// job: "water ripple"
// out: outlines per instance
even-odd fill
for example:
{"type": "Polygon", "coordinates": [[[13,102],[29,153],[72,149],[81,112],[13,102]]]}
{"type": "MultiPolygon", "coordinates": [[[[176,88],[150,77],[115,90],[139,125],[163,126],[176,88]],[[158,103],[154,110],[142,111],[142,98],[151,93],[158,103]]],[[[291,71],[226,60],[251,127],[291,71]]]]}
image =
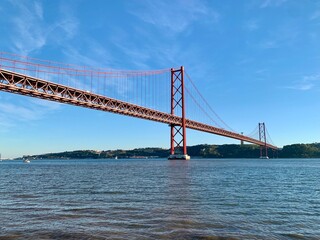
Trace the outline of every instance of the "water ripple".
{"type": "Polygon", "coordinates": [[[0,239],[153,239],[315,239],[320,239],[320,183],[320,160],[195,160],[189,161],[137,160],[117,160],[33,161],[29,166],[16,161],[4,161],[0,163],[0,239]]]}

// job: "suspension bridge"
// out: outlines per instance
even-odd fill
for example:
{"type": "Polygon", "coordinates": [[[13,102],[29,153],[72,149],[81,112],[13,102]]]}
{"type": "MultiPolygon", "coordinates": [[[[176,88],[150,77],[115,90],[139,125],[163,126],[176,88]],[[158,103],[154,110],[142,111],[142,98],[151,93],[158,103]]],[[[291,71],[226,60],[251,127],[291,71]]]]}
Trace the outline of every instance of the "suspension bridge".
{"type": "Polygon", "coordinates": [[[260,158],[268,158],[268,149],[278,149],[272,142],[264,123],[259,123],[256,129],[250,135],[244,135],[236,132],[226,124],[210,106],[183,67],[157,70],[141,71],[113,70],[113,69],[87,67],[38,59],[1,52],[0,57],[0,90],[7,92],[68,104],[149,120],[168,124],[170,128],[170,154],[169,159],[189,159],[187,152],[187,141],[186,128],[218,135],[254,144],[260,146],[260,158]]]}

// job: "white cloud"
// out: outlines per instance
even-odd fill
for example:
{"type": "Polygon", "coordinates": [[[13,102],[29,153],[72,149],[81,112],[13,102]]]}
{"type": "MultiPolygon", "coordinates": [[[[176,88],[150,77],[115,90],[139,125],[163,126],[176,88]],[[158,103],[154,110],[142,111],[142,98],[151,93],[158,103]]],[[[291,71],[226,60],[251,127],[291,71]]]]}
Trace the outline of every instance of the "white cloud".
{"type": "Polygon", "coordinates": [[[32,98],[31,100],[30,98],[30,103],[32,104],[39,109],[46,112],[51,111],[58,110],[62,104],[62,103],[55,102],[43,100],[43,99],[32,98]]]}
{"type": "Polygon", "coordinates": [[[316,85],[317,82],[320,82],[320,74],[312,74],[314,75],[309,75],[303,76],[301,80],[292,86],[289,86],[285,88],[291,89],[303,91],[305,91],[313,89],[316,85]]]}
{"type": "Polygon", "coordinates": [[[304,35],[302,34],[302,30],[297,26],[293,24],[286,23],[278,26],[276,26],[270,31],[266,33],[266,36],[257,43],[257,47],[263,49],[270,49],[288,47],[295,47],[299,39],[304,38],[304,35]]]}
{"type": "Polygon", "coordinates": [[[152,50],[150,49],[149,48],[150,52],[151,53],[147,54],[147,47],[143,50],[140,49],[135,47],[131,44],[125,41],[115,41],[114,44],[119,49],[125,54],[127,59],[132,59],[132,64],[133,64],[139,69],[148,69],[147,62],[148,59],[150,59],[150,57],[152,50]]]}
{"type": "MultiPolygon", "coordinates": [[[[85,41],[89,47],[83,51],[76,48],[72,46],[67,46],[63,51],[64,55],[66,56],[67,62],[72,62],[78,66],[75,67],[82,70],[84,66],[87,70],[92,69],[94,74],[95,71],[110,72],[117,72],[117,70],[110,67],[114,64],[114,60],[106,49],[94,39],[87,38],[85,41]],[[87,53],[95,56],[94,60],[87,53]]],[[[110,95],[111,89],[115,91],[111,94],[118,94],[122,95],[131,89],[129,82],[126,89],[123,85],[120,89],[119,86],[112,78],[97,77],[92,78],[94,79],[87,79],[89,78],[78,76],[80,77],[69,77],[66,85],[85,90],[102,95],[106,95],[106,92],[108,92],[108,97],[120,97],[116,95],[110,95]],[[99,87],[102,83],[105,87],[99,87]],[[94,81],[92,85],[90,81],[94,81]]]]}
{"type": "Polygon", "coordinates": [[[254,72],[257,74],[264,74],[269,71],[266,69],[259,69],[254,72]]]}
{"type": "Polygon", "coordinates": [[[38,2],[34,2],[34,4],[28,4],[25,2],[18,1],[20,2],[12,2],[17,8],[18,12],[14,16],[12,20],[14,26],[14,32],[13,36],[11,36],[13,44],[20,54],[27,55],[32,51],[37,50],[41,48],[45,45],[46,41],[46,37],[48,33],[48,29],[43,26],[42,22],[43,12],[42,5],[38,2]]]}
{"type": "Polygon", "coordinates": [[[203,1],[193,0],[187,0],[189,1],[181,0],[176,1],[166,0],[161,1],[145,1],[140,9],[136,8],[130,11],[131,13],[145,22],[153,25],[156,27],[168,30],[175,33],[179,33],[184,31],[194,22],[203,17],[209,22],[217,22],[220,16],[217,12],[209,8],[203,1]]]}
{"type": "Polygon", "coordinates": [[[0,107],[2,115],[3,114],[5,114],[11,118],[15,118],[20,120],[23,121],[34,120],[37,118],[37,114],[31,109],[23,106],[10,103],[0,103],[0,107]]]}
{"type": "Polygon", "coordinates": [[[70,39],[74,37],[78,33],[79,27],[79,20],[75,17],[73,15],[73,10],[68,5],[62,4],[60,7],[60,18],[56,24],[55,23],[55,27],[60,28],[67,34],[67,38],[70,39]]]}
{"type": "Polygon", "coordinates": [[[320,10],[315,11],[310,17],[310,20],[315,20],[320,18],[320,10]]]}
{"type": "Polygon", "coordinates": [[[60,109],[60,104],[39,99],[29,99],[23,100],[16,102],[11,102],[7,98],[6,101],[0,102],[0,126],[8,128],[13,127],[19,122],[33,122],[37,120],[41,119],[54,111],[60,109]]]}
{"type": "Polygon", "coordinates": [[[42,2],[38,1],[12,1],[12,5],[15,7],[16,11],[11,20],[13,27],[12,35],[10,37],[13,43],[13,52],[17,52],[22,55],[28,55],[34,51],[38,51],[48,44],[49,40],[53,41],[57,43],[73,38],[78,31],[78,20],[72,16],[71,11],[67,11],[63,7],[60,14],[56,14],[56,20],[51,23],[47,22],[44,18],[44,11],[47,9],[43,9],[42,2]]]}
{"type": "Polygon", "coordinates": [[[0,114],[0,123],[1,129],[0,127],[0,132],[7,132],[10,128],[14,126],[14,125],[11,121],[7,121],[9,120],[5,118],[6,117],[1,116],[1,112],[0,114]]]}
{"type": "Polygon", "coordinates": [[[314,84],[308,83],[304,83],[306,84],[300,83],[302,84],[297,84],[297,85],[286,87],[289,89],[291,89],[303,91],[311,90],[314,86],[314,84]]]}
{"type": "Polygon", "coordinates": [[[251,21],[247,21],[244,25],[244,29],[248,30],[249,31],[254,31],[259,29],[260,27],[257,21],[258,20],[249,20],[251,21]]]}
{"type": "Polygon", "coordinates": [[[319,20],[320,18],[320,2],[318,1],[314,1],[314,10],[310,15],[309,20],[313,21],[314,20],[319,20]]]}
{"type": "Polygon", "coordinates": [[[303,78],[303,81],[320,81],[320,74],[315,74],[311,75],[305,76],[303,78]]]}
{"type": "Polygon", "coordinates": [[[78,25],[79,25],[78,21],[74,18],[70,16],[68,18],[62,19],[56,24],[57,29],[58,28],[61,28],[67,35],[67,39],[70,39],[74,37],[78,31],[78,25]]]}
{"type": "Polygon", "coordinates": [[[278,47],[278,43],[274,40],[266,40],[264,41],[263,41],[260,43],[260,47],[263,49],[269,49],[276,48],[278,47]]]}
{"type": "Polygon", "coordinates": [[[285,3],[286,2],[288,1],[286,0],[263,0],[263,1],[260,6],[260,8],[274,7],[278,7],[285,3]]]}
{"type": "Polygon", "coordinates": [[[246,65],[251,63],[255,60],[252,58],[247,57],[243,57],[237,61],[236,64],[239,65],[246,65]]]}
{"type": "Polygon", "coordinates": [[[43,19],[43,10],[42,5],[38,2],[34,2],[34,9],[36,14],[39,19],[43,19]]]}
{"type": "Polygon", "coordinates": [[[110,68],[113,59],[107,50],[99,43],[95,40],[87,37],[87,38],[83,40],[88,48],[84,49],[79,48],[71,45],[65,45],[62,51],[63,53],[66,57],[66,62],[78,65],[79,66],[83,66],[90,67],[96,69],[103,68],[107,68],[112,69],[110,68]],[[95,56],[95,59],[94,59],[90,56],[95,56]]]}

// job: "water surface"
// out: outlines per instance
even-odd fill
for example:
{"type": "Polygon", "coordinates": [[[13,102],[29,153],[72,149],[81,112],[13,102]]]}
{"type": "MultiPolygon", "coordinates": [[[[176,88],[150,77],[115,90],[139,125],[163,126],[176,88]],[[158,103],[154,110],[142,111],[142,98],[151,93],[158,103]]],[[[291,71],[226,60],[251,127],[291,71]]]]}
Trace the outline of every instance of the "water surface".
{"type": "Polygon", "coordinates": [[[115,160],[35,160],[28,164],[24,164],[20,161],[0,161],[0,239],[320,239],[320,159],[294,160],[259,160],[238,159],[234,160],[194,159],[190,161],[182,161],[125,159],[115,160]]]}

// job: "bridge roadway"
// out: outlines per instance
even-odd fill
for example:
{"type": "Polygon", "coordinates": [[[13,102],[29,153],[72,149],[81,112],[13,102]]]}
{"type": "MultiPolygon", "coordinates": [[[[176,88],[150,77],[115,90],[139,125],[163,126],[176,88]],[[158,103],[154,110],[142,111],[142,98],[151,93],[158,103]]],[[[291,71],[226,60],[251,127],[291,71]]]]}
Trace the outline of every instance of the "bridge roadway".
{"type": "MultiPolygon", "coordinates": [[[[0,69],[0,90],[12,93],[34,97],[78,106],[130,116],[138,118],[145,119],[172,125],[181,125],[182,121],[182,118],[171,114],[162,112],[144,107],[121,101],[74,88],[50,82],[37,78],[14,72],[2,69],[0,69]]],[[[218,135],[239,140],[241,140],[261,146],[265,146],[265,142],[223,129],[212,126],[191,120],[186,119],[186,127],[192,129],[218,135]]],[[[279,149],[275,146],[267,143],[267,147],[273,149],[279,149]]]]}

